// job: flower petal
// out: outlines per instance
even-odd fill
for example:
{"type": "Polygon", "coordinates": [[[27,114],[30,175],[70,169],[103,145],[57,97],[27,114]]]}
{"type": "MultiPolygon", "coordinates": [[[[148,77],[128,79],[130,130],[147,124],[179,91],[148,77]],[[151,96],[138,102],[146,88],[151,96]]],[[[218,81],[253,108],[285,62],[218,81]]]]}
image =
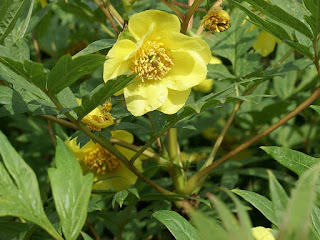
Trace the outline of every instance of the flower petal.
{"type": "Polygon", "coordinates": [[[116,131],[111,131],[111,133],[112,137],[126,142],[129,143],[133,143],[134,139],[134,137],[131,133],[124,130],[114,130],[116,131]]]}
{"type": "Polygon", "coordinates": [[[134,37],[138,40],[144,36],[148,31],[152,24],[152,32],[156,34],[157,36],[161,36],[161,32],[180,32],[180,22],[177,16],[162,11],[156,10],[148,10],[132,15],[129,19],[128,28],[134,37]]]}
{"type": "Polygon", "coordinates": [[[163,85],[161,79],[160,81],[156,80],[152,81],[153,80],[145,80],[143,83],[141,79],[136,79],[136,81],[131,84],[124,89],[124,95],[128,110],[135,116],[140,116],[146,113],[154,110],[161,106],[167,99],[168,91],[167,86],[163,85]]]}
{"type": "Polygon", "coordinates": [[[198,37],[192,37],[179,33],[170,33],[167,37],[163,39],[163,42],[168,49],[172,49],[174,51],[194,51],[196,52],[202,57],[207,65],[210,61],[211,57],[212,57],[210,48],[208,44],[202,39],[198,37]]]}
{"type": "Polygon", "coordinates": [[[167,114],[174,114],[184,106],[190,93],[191,89],[188,89],[184,91],[179,91],[168,89],[168,97],[164,104],[160,107],[157,109],[160,111],[167,114]]]}
{"type": "Polygon", "coordinates": [[[126,40],[121,40],[115,43],[114,45],[108,53],[104,64],[104,68],[103,77],[105,82],[106,82],[110,79],[114,78],[130,70],[131,62],[131,61],[127,59],[130,57],[132,53],[136,48],[136,44],[133,42],[129,40],[125,39],[126,40]]]}
{"type": "Polygon", "coordinates": [[[206,64],[202,57],[198,53],[190,51],[188,52],[172,51],[171,53],[173,57],[174,61],[174,65],[167,75],[162,81],[166,84],[168,88],[175,90],[182,91],[186,90],[202,82],[206,77],[207,73],[207,69],[206,64]]]}

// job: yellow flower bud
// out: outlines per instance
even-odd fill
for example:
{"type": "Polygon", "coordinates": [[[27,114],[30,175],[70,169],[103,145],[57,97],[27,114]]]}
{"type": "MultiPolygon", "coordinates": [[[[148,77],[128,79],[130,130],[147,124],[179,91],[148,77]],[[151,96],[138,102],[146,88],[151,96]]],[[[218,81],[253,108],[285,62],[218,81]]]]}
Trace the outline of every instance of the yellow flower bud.
{"type": "Polygon", "coordinates": [[[255,227],[251,229],[252,233],[252,234],[256,240],[275,240],[275,238],[272,233],[270,228],[266,228],[259,226],[260,227],[255,227]]]}
{"type": "Polygon", "coordinates": [[[202,24],[204,28],[208,29],[213,32],[216,33],[222,32],[226,30],[231,26],[230,22],[230,18],[229,14],[225,11],[221,9],[217,8],[213,8],[208,11],[208,12],[204,17],[201,22],[201,26],[202,24]]]}

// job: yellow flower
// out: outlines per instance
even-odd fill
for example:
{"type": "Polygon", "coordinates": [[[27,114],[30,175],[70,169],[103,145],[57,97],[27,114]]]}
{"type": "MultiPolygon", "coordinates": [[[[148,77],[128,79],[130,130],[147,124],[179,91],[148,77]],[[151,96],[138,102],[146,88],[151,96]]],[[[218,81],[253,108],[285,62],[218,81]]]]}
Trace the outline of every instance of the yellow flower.
{"type": "MultiPolygon", "coordinates": [[[[90,141],[81,148],[76,143],[76,139],[67,139],[66,144],[76,157],[85,173],[90,172],[94,173],[96,183],[94,184],[93,189],[102,190],[111,190],[120,191],[127,188],[131,185],[134,184],[137,178],[128,168],[123,165],[123,163],[112,154],[98,144],[90,140],[90,141]]],[[[133,143],[133,135],[127,131],[121,130],[111,131],[112,137],[116,138],[129,143],[133,143]]],[[[114,146],[125,156],[129,159],[134,155],[134,152],[118,145],[114,146]]],[[[134,165],[140,170],[142,169],[141,163],[141,159],[139,158],[135,161],[134,165]]]]}
{"type": "Polygon", "coordinates": [[[251,229],[253,237],[257,240],[275,240],[275,238],[272,233],[270,228],[266,228],[259,226],[260,227],[255,227],[251,229]]]}
{"type": "Polygon", "coordinates": [[[103,76],[105,82],[128,71],[132,73],[138,74],[133,83],[124,88],[124,95],[128,110],[135,116],[140,116],[150,111],[157,110],[167,114],[173,114],[183,107],[189,95],[191,88],[204,80],[207,73],[207,65],[211,57],[210,49],[207,43],[203,40],[197,37],[191,37],[180,33],[180,23],[177,16],[157,10],[150,10],[132,15],[129,20],[128,29],[130,34],[126,34],[117,41],[107,55],[107,59],[104,65],[104,72],[103,76]],[[125,38],[131,34],[131,38],[125,38]]]}
{"type": "MultiPolygon", "coordinates": [[[[206,79],[199,84],[193,87],[194,90],[197,91],[205,93],[207,93],[211,91],[213,86],[214,79],[208,78],[210,79],[206,79]]],[[[215,57],[212,56],[210,60],[209,64],[222,64],[222,62],[219,58],[215,57]]]]}
{"type": "Polygon", "coordinates": [[[265,31],[263,31],[258,35],[257,39],[258,38],[256,42],[253,45],[253,49],[254,49],[259,52],[260,55],[264,57],[268,56],[268,55],[274,51],[276,43],[280,43],[282,42],[271,34],[265,31]]]}
{"type": "Polygon", "coordinates": [[[208,11],[208,12],[204,17],[201,22],[201,26],[202,24],[204,28],[208,29],[212,32],[217,33],[222,32],[226,30],[231,26],[230,21],[230,17],[228,13],[220,8],[213,8],[208,11]]]}
{"type": "MultiPolygon", "coordinates": [[[[101,131],[101,129],[105,128],[113,124],[114,124],[114,119],[111,115],[110,112],[112,108],[112,104],[108,101],[101,106],[99,106],[93,110],[82,119],[81,121],[86,124],[86,125],[90,131],[101,131]]],[[[77,99],[78,104],[80,105],[81,103],[81,99],[77,99]]]]}

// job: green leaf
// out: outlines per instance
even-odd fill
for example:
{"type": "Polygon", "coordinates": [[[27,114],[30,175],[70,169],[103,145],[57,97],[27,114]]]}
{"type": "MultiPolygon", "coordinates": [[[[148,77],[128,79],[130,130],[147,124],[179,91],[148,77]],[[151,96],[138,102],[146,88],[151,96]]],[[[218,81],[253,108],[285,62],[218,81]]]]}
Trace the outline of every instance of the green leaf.
{"type": "Polygon", "coordinates": [[[316,184],[319,178],[319,165],[317,165],[302,174],[298,181],[296,186],[292,193],[291,199],[289,200],[285,215],[284,215],[278,235],[277,234],[278,239],[288,240],[292,240],[307,239],[310,228],[309,228],[311,220],[310,215],[311,215],[313,202],[315,199],[316,193],[314,190],[316,184]]]}
{"type": "Polygon", "coordinates": [[[246,230],[242,228],[235,217],[234,217],[232,213],[223,202],[216,197],[210,194],[209,199],[211,200],[220,216],[222,222],[224,226],[224,227],[228,233],[230,239],[246,240],[246,230]]]}
{"type": "Polygon", "coordinates": [[[11,216],[20,217],[32,222],[44,229],[56,239],[63,239],[57,232],[52,225],[45,214],[41,201],[39,188],[37,178],[33,171],[25,162],[11,145],[3,133],[0,130],[0,153],[3,159],[4,165],[0,162],[0,216],[11,216]]]}
{"type": "Polygon", "coordinates": [[[313,105],[309,106],[313,109],[320,115],[320,106],[313,105]]]}
{"type": "Polygon", "coordinates": [[[273,210],[273,205],[271,201],[265,197],[254,192],[247,191],[245,190],[235,189],[231,191],[235,193],[251,204],[257,209],[272,223],[276,226],[278,226],[278,222],[276,218],[275,214],[273,210]]]}
{"type": "Polygon", "coordinates": [[[201,239],[197,230],[185,219],[177,213],[173,211],[165,210],[161,210],[152,214],[152,216],[164,224],[172,234],[177,240],[201,240],[201,239]]]}
{"type": "Polygon", "coordinates": [[[212,236],[214,236],[216,240],[221,239],[228,239],[228,235],[221,225],[220,225],[218,221],[212,218],[210,218],[206,216],[202,213],[198,211],[190,211],[191,221],[195,226],[198,231],[201,238],[201,240],[212,240],[212,236]]]}
{"type": "Polygon", "coordinates": [[[99,85],[94,91],[93,95],[90,97],[86,96],[82,98],[82,105],[74,109],[74,110],[78,115],[79,120],[81,119],[90,112],[98,106],[102,104],[108,99],[115,93],[127,86],[135,77],[137,75],[131,75],[127,76],[125,75],[121,75],[115,80],[109,80],[107,83],[99,85]]]}
{"type": "Polygon", "coordinates": [[[320,210],[318,206],[314,205],[313,204],[313,208],[311,216],[312,222],[315,229],[319,236],[320,236],[320,210]]]}
{"type": "Polygon", "coordinates": [[[28,27],[26,31],[26,33],[30,33],[38,24],[44,17],[48,12],[54,4],[55,3],[50,3],[48,4],[34,15],[30,20],[28,27]]]}
{"type": "Polygon", "coordinates": [[[46,83],[47,73],[43,67],[43,65],[38,63],[33,62],[25,59],[24,63],[14,61],[9,58],[0,56],[0,62],[10,69],[14,72],[21,76],[28,81],[32,83],[42,89],[46,89],[46,83]]]}
{"type": "Polygon", "coordinates": [[[286,167],[300,176],[301,174],[316,164],[320,162],[320,159],[312,157],[300,152],[293,150],[280,147],[272,146],[274,147],[261,147],[264,151],[272,157],[281,164],[286,167]]]}
{"type": "Polygon", "coordinates": [[[72,59],[70,55],[66,55],[61,57],[51,71],[48,78],[47,86],[49,91],[54,93],[58,93],[64,88],[68,87],[76,81],[82,76],[90,73],[97,67],[101,65],[105,61],[105,57],[101,55],[92,55],[82,56],[72,59]]]}
{"type": "Polygon", "coordinates": [[[86,55],[97,52],[104,49],[111,48],[114,44],[116,41],[113,39],[102,39],[91,43],[87,47],[76,54],[72,57],[73,59],[78,57],[86,55]]]}
{"type": "Polygon", "coordinates": [[[9,0],[5,0],[1,2],[0,15],[0,44],[2,43],[7,36],[12,30],[14,28],[15,24],[22,13],[22,10],[23,12],[25,6],[29,0],[14,0],[16,1],[9,0]]]}
{"type": "Polygon", "coordinates": [[[289,13],[277,6],[269,3],[264,0],[244,0],[247,2],[252,5],[252,7],[267,16],[292,28],[298,31],[306,36],[311,39],[313,38],[313,34],[312,33],[309,29],[307,25],[306,25],[298,19],[294,17],[289,13]]]}
{"type": "Polygon", "coordinates": [[[124,190],[117,192],[114,196],[112,200],[112,205],[113,209],[115,207],[115,203],[118,203],[120,207],[121,208],[124,202],[124,201],[127,197],[129,193],[128,190],[124,190]]]}
{"type": "Polygon", "coordinates": [[[61,222],[63,234],[67,240],[76,240],[86,220],[88,204],[91,192],[93,181],[93,175],[90,173],[84,176],[79,163],[74,156],[69,150],[61,139],[57,138],[57,142],[56,155],[55,160],[56,168],[50,168],[48,171],[50,181],[52,189],[53,197],[58,214],[61,222]]]}
{"type": "Polygon", "coordinates": [[[275,177],[271,171],[268,171],[269,177],[269,184],[271,199],[273,204],[273,208],[275,215],[277,219],[277,223],[280,223],[283,217],[287,204],[289,198],[288,197],[285,191],[281,185],[275,177]]]}
{"type": "Polygon", "coordinates": [[[307,16],[306,17],[307,22],[309,23],[313,30],[316,36],[320,31],[320,0],[303,0],[304,3],[307,8],[312,14],[312,16],[311,17],[307,16]]]}

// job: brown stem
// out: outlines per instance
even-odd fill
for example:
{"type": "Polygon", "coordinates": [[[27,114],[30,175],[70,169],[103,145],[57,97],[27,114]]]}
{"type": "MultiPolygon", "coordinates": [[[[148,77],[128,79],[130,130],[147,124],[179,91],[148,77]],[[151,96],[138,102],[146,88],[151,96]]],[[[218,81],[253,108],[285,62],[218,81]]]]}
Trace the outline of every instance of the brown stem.
{"type": "Polygon", "coordinates": [[[95,240],[100,240],[100,238],[96,231],[95,230],[91,222],[88,217],[87,217],[86,221],[90,230],[94,236],[95,240]]]}
{"type": "Polygon", "coordinates": [[[183,20],[181,29],[181,33],[186,34],[188,28],[189,22],[197,8],[198,8],[203,1],[204,0],[195,0],[194,2],[187,12],[183,20]]]}
{"type": "MultiPolygon", "coordinates": [[[[150,113],[148,111],[147,115],[151,125],[153,132],[156,133],[156,130],[152,120],[151,117],[150,113]]],[[[162,148],[160,140],[160,136],[158,139],[157,137],[157,141],[156,139],[158,145],[158,149],[161,151],[162,148]]]]}
{"type": "Polygon", "coordinates": [[[101,0],[100,1],[98,0],[93,0],[99,7],[104,13],[109,21],[113,29],[117,36],[118,34],[119,36],[119,31],[116,26],[110,13],[108,9],[106,8],[101,0]]]}
{"type": "Polygon", "coordinates": [[[56,142],[52,128],[51,120],[48,119],[47,121],[48,125],[48,129],[50,136],[51,139],[53,143],[54,147],[56,147],[56,142]]]}
{"type": "Polygon", "coordinates": [[[184,19],[184,15],[176,6],[171,4],[169,1],[165,0],[159,0],[168,6],[180,19],[182,22],[184,19]]]}
{"type": "Polygon", "coordinates": [[[74,124],[68,121],[58,118],[54,116],[48,115],[41,115],[39,116],[49,120],[53,121],[59,124],[75,130],[78,130],[77,126],[74,124]]]}
{"type": "MultiPolygon", "coordinates": [[[[312,95],[303,102],[295,109],[282,118],[277,122],[272,125],[259,134],[253,137],[242,144],[230,152],[226,154],[205,168],[201,170],[191,177],[191,178],[186,185],[185,193],[190,194],[198,183],[202,182],[205,177],[214,169],[229,159],[258,141],[262,138],[281,126],[288,121],[297,115],[306,108],[317,99],[320,95],[320,86],[312,94],[312,95]]],[[[319,75],[320,77],[320,72],[319,75]]]]}
{"type": "MultiPolygon", "coordinates": [[[[186,8],[190,8],[190,5],[175,1],[173,1],[171,2],[178,6],[186,8]]],[[[206,12],[206,10],[202,8],[197,8],[196,11],[199,12],[206,12]]]]}

